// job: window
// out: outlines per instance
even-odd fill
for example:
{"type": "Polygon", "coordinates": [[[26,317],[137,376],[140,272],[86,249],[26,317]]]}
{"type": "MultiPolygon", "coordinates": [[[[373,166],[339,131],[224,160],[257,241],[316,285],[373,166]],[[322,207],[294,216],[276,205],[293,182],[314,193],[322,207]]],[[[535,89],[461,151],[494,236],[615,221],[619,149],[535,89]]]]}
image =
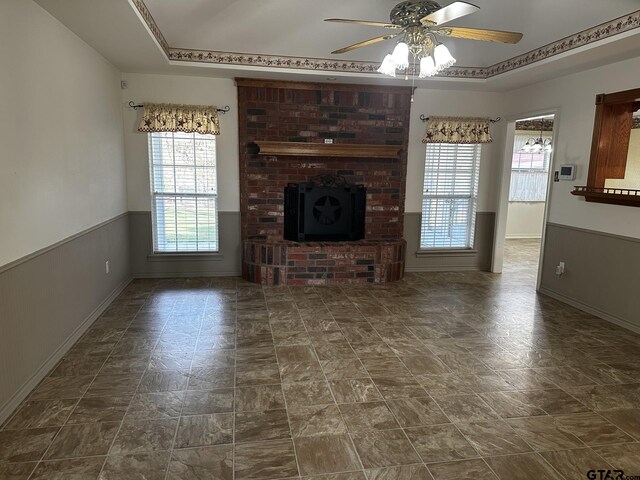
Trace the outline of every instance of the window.
{"type": "Polygon", "coordinates": [[[215,136],[192,133],[164,132],[149,134],[149,146],[154,252],[218,252],[217,193],[216,166],[216,145],[215,136]]]}
{"type": "Polygon", "coordinates": [[[481,148],[480,144],[427,144],[426,151],[425,170],[422,209],[421,239],[420,244],[421,249],[463,248],[473,248],[477,197],[479,164],[481,148]]]}
{"type": "MultiPolygon", "coordinates": [[[[526,142],[533,137],[540,137],[540,133],[526,132],[516,133],[514,143],[509,201],[514,202],[544,202],[546,198],[546,194],[549,168],[551,156],[551,150],[543,150],[536,153],[523,151],[526,142]]],[[[548,133],[543,133],[541,137],[544,140],[551,140],[552,136],[550,132],[548,133]]]]}

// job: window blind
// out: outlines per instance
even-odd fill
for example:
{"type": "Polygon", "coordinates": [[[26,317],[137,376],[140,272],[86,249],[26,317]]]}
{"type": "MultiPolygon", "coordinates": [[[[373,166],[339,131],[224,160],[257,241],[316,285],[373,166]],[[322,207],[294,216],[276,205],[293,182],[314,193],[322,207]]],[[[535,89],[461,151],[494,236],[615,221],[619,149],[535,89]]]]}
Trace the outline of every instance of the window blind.
{"type": "Polygon", "coordinates": [[[216,149],[215,136],[192,133],[170,132],[149,133],[149,146],[154,252],[218,252],[216,149]]]}
{"type": "MultiPolygon", "coordinates": [[[[544,202],[546,198],[548,175],[551,157],[551,152],[547,150],[535,153],[523,151],[524,144],[532,137],[528,134],[515,134],[514,147],[512,162],[512,171],[509,198],[510,202],[544,202]]],[[[551,134],[542,134],[543,141],[552,138],[551,134]]],[[[540,134],[533,134],[537,138],[540,134]]]]}
{"type": "Polygon", "coordinates": [[[473,247],[474,237],[477,197],[479,164],[481,148],[480,144],[427,144],[426,148],[422,211],[421,240],[420,245],[422,249],[457,248],[469,248],[473,247]]]}

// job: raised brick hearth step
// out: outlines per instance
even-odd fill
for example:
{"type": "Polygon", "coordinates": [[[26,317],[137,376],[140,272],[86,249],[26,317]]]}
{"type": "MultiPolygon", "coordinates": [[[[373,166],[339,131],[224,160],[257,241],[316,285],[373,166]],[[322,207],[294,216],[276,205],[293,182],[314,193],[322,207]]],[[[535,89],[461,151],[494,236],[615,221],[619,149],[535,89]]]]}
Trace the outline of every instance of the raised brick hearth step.
{"type": "Polygon", "coordinates": [[[395,240],[363,240],[355,242],[302,242],[258,240],[248,240],[243,242],[243,278],[249,281],[271,286],[280,285],[318,285],[348,283],[379,283],[396,281],[403,279],[406,250],[406,243],[404,239],[395,240]]]}

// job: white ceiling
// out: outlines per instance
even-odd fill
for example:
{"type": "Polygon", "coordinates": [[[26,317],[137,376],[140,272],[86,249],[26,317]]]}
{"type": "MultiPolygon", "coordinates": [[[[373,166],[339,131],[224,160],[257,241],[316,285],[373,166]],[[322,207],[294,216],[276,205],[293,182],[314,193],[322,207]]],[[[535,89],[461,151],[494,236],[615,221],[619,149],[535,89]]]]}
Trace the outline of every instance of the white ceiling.
{"type": "MultiPolygon", "coordinates": [[[[393,45],[393,40],[370,46],[339,56],[329,54],[332,50],[387,32],[374,27],[329,23],[322,20],[329,17],[355,18],[386,21],[395,0],[144,0],[170,47],[230,52],[371,61],[376,63],[393,45]]],[[[199,63],[169,62],[129,0],[34,0],[123,71],[184,74],[226,77],[238,76],[323,81],[327,77],[338,77],[340,82],[359,83],[404,83],[401,79],[389,79],[380,75],[293,70],[199,63]]],[[[520,31],[525,35],[519,45],[506,45],[455,39],[444,40],[462,66],[489,66],[588,28],[640,9],[640,0],[470,0],[482,8],[479,12],[455,21],[450,25],[520,31]]],[[[640,55],[640,29],[636,29],[488,79],[434,78],[420,81],[417,85],[438,88],[509,89],[560,75],[640,55]]]]}
{"type": "MultiPolygon", "coordinates": [[[[379,61],[394,45],[393,39],[340,55],[331,55],[330,52],[344,46],[390,32],[382,28],[323,22],[324,18],[333,17],[388,21],[390,11],[398,0],[191,0],[187,1],[165,0],[144,0],[147,6],[170,45],[174,47],[233,52],[371,61],[379,61]]],[[[482,9],[478,12],[454,21],[449,25],[479,28],[518,31],[525,35],[518,45],[506,45],[459,39],[447,39],[446,43],[460,66],[489,66],[588,28],[636,10],[640,7],[639,0],[469,0],[482,9]]],[[[442,0],[441,5],[449,4],[452,0],[442,0]]]]}

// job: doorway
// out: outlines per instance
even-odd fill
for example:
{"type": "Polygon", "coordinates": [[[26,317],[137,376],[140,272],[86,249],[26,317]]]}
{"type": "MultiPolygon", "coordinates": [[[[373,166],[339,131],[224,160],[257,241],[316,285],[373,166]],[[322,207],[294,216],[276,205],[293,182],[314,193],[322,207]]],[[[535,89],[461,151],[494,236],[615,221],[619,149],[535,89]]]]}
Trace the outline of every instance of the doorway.
{"type": "Polygon", "coordinates": [[[503,272],[515,274],[522,280],[535,286],[537,282],[545,218],[548,189],[552,168],[554,115],[547,115],[520,119],[515,121],[515,129],[513,137],[513,146],[510,165],[510,175],[504,241],[504,255],[503,272]]]}

